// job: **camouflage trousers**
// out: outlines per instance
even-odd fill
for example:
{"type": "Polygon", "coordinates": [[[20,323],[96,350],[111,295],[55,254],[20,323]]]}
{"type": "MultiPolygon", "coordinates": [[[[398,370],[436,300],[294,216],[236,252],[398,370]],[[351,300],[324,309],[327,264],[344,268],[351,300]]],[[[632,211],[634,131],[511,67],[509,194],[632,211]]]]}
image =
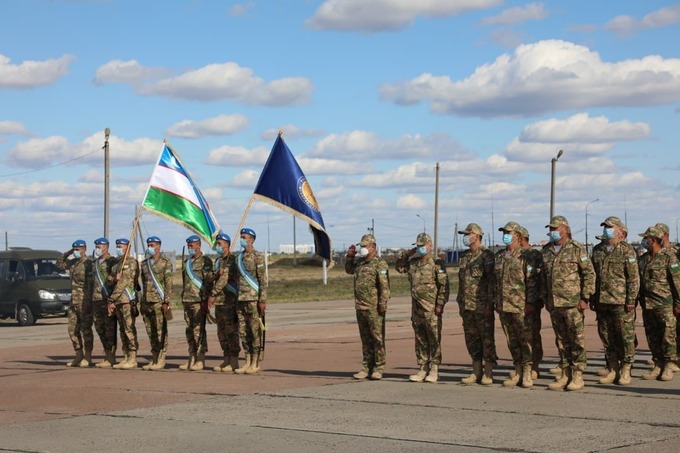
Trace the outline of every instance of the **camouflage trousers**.
{"type": "MultiPolygon", "coordinates": [[[[605,354],[605,360],[609,361],[607,357],[607,353],[609,342],[609,334],[607,330],[606,325],[600,312],[601,310],[601,306],[596,306],[596,315],[597,327],[598,335],[602,343],[605,354]]],[[[616,360],[613,357],[612,360],[616,360]]]]}
{"type": "Polygon", "coordinates": [[[162,309],[162,305],[160,302],[150,303],[141,303],[141,314],[143,318],[147,334],[149,339],[151,351],[153,353],[166,352],[168,344],[167,324],[162,309]]]}
{"type": "Polygon", "coordinates": [[[107,301],[93,301],[93,317],[95,329],[99,337],[105,351],[115,351],[117,341],[116,322],[116,316],[108,316],[107,301]]]}
{"type": "Polygon", "coordinates": [[[215,313],[217,328],[217,334],[220,345],[225,355],[232,356],[238,356],[241,349],[239,343],[239,326],[235,302],[229,302],[222,305],[215,305],[215,313]]]}
{"type": "Polygon", "coordinates": [[[412,315],[411,319],[415,337],[415,351],[418,365],[423,366],[429,364],[440,365],[442,356],[441,351],[441,339],[442,317],[435,315],[434,311],[425,311],[418,308],[414,302],[412,306],[412,315]]]}
{"type": "Polygon", "coordinates": [[[674,315],[672,306],[650,309],[643,310],[643,315],[645,331],[651,353],[653,358],[657,363],[662,362],[669,362],[678,360],[677,351],[677,334],[676,336],[677,321],[674,315]]]}
{"type": "Polygon", "coordinates": [[[515,366],[532,365],[532,349],[531,345],[532,335],[532,330],[531,315],[526,315],[523,313],[517,313],[501,312],[500,317],[501,325],[505,334],[510,352],[515,366]]]}
{"type": "Polygon", "coordinates": [[[461,314],[463,326],[465,341],[468,352],[473,361],[483,361],[495,365],[498,359],[495,346],[495,317],[493,313],[489,316],[485,316],[483,312],[472,310],[463,310],[461,314]]]}
{"type": "Polygon", "coordinates": [[[606,354],[607,360],[623,362],[629,364],[633,364],[635,353],[635,309],[627,313],[623,305],[602,304],[599,313],[601,316],[608,335],[608,342],[606,354]]]}
{"type": "Polygon", "coordinates": [[[376,307],[368,310],[356,310],[356,315],[362,346],[362,369],[367,372],[383,372],[385,367],[386,359],[384,331],[385,325],[384,323],[385,319],[383,315],[378,314],[376,307]]]}
{"type": "Polygon", "coordinates": [[[530,317],[531,327],[532,333],[531,337],[532,355],[532,363],[536,365],[543,360],[543,353],[541,331],[542,324],[541,315],[541,308],[535,307],[533,312],[529,315],[530,317]]]}
{"type": "Polygon", "coordinates": [[[131,313],[131,307],[129,303],[123,303],[121,304],[116,304],[115,309],[115,316],[117,320],[119,328],[122,345],[122,349],[125,354],[127,354],[132,351],[138,351],[138,346],[137,333],[135,325],[135,319],[131,313]]]}
{"type": "Polygon", "coordinates": [[[204,353],[208,351],[207,337],[205,329],[206,313],[203,309],[200,302],[183,302],[184,314],[184,318],[186,325],[185,334],[188,346],[188,352],[192,355],[200,352],[204,353]]]}
{"type": "Polygon", "coordinates": [[[260,317],[257,305],[257,301],[237,301],[236,311],[238,322],[238,328],[239,338],[246,354],[254,355],[258,355],[262,349],[262,328],[260,324],[260,317]]]}
{"type": "Polygon", "coordinates": [[[566,308],[556,307],[552,311],[551,316],[560,358],[560,368],[564,368],[571,367],[576,370],[585,371],[587,362],[586,353],[586,347],[584,325],[584,314],[575,307],[566,308]]]}
{"type": "Polygon", "coordinates": [[[72,304],[69,307],[67,314],[68,320],[68,334],[72,342],[74,351],[78,351],[84,348],[85,350],[92,351],[94,339],[92,327],[93,327],[93,318],[91,304],[72,304]],[[86,307],[85,311],[82,307],[86,307]]]}

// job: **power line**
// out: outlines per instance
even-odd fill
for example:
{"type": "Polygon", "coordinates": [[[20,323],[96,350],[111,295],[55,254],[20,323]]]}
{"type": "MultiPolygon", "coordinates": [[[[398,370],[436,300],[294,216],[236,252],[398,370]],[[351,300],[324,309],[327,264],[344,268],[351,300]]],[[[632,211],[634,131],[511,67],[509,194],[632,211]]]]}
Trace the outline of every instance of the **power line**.
{"type": "Polygon", "coordinates": [[[56,164],[46,166],[31,170],[9,174],[0,175],[0,178],[10,177],[28,174],[38,172],[43,170],[57,167],[62,166],[67,164],[84,158],[92,154],[98,150],[94,150],[90,152],[56,164]]]}

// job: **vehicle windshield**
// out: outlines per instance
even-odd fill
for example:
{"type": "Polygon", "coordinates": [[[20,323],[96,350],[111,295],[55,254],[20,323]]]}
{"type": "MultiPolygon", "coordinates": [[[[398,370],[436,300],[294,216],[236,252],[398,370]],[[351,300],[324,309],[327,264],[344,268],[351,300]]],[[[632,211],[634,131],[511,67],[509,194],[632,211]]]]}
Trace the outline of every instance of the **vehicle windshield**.
{"type": "Polygon", "coordinates": [[[52,258],[37,258],[39,259],[24,260],[23,263],[27,280],[50,277],[55,278],[59,278],[68,277],[68,275],[57,267],[57,260],[52,258]]]}

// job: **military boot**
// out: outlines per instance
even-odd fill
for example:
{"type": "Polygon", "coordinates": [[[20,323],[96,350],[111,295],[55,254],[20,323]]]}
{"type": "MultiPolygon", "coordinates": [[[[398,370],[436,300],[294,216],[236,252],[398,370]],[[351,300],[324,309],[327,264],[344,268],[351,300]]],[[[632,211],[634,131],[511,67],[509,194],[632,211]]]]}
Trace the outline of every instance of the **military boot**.
{"type": "Polygon", "coordinates": [[[461,379],[461,383],[466,385],[470,385],[478,383],[482,377],[482,362],[475,360],[472,365],[473,365],[473,370],[471,375],[466,378],[461,379]]]}
{"type": "Polygon", "coordinates": [[[629,385],[631,382],[631,370],[632,364],[628,363],[623,363],[622,368],[621,366],[620,374],[618,382],[619,385],[629,385]]]}
{"type": "Polygon", "coordinates": [[[425,382],[432,383],[436,383],[438,380],[438,364],[431,364],[430,369],[426,378],[425,377],[425,382]]]}
{"type": "Polygon", "coordinates": [[[661,374],[659,378],[662,381],[671,381],[673,378],[673,371],[671,370],[670,363],[673,363],[671,362],[666,362],[663,367],[663,371],[661,374]]]}
{"type": "Polygon", "coordinates": [[[239,374],[245,374],[246,370],[250,368],[251,365],[252,355],[247,353],[245,355],[245,362],[242,367],[238,368],[234,371],[234,373],[239,374]]]}
{"type": "Polygon", "coordinates": [[[601,384],[611,384],[617,382],[619,379],[619,365],[618,361],[612,361],[608,363],[609,373],[606,377],[601,378],[598,382],[601,384]]]}
{"type": "Polygon", "coordinates": [[[676,362],[675,362],[672,361],[667,364],[670,368],[672,372],[680,372],[680,368],[676,362]]]}
{"type": "Polygon", "coordinates": [[[596,372],[596,375],[602,377],[607,377],[610,372],[610,370],[609,369],[605,367],[606,368],[601,369],[596,372]]]}
{"type": "Polygon", "coordinates": [[[562,390],[566,388],[571,378],[571,367],[567,367],[562,369],[560,374],[554,382],[548,384],[548,389],[557,391],[562,390]]]}
{"type": "Polygon", "coordinates": [[[158,353],[158,357],[156,361],[152,364],[150,365],[148,369],[151,370],[160,370],[165,368],[166,353],[162,351],[158,353]]]}
{"type": "Polygon", "coordinates": [[[365,368],[363,368],[363,369],[353,375],[354,379],[361,380],[366,379],[369,375],[368,370],[365,368]]]}
{"type": "Polygon", "coordinates": [[[180,369],[183,370],[190,370],[193,365],[194,365],[196,358],[196,354],[190,354],[190,355],[187,362],[184,364],[179,366],[180,369]]]}
{"type": "Polygon", "coordinates": [[[122,361],[112,365],[112,368],[117,369],[123,369],[123,367],[127,362],[129,359],[129,352],[126,352],[122,361]]]}
{"type": "Polygon", "coordinates": [[[585,385],[582,375],[583,374],[581,370],[573,369],[572,372],[572,378],[570,383],[566,387],[567,390],[572,391],[577,391],[583,389],[585,385]]]}
{"type": "Polygon", "coordinates": [[[559,365],[555,367],[550,369],[549,372],[550,374],[557,375],[561,375],[562,371],[562,369],[560,365],[558,364],[559,365]]]}
{"type": "Polygon", "coordinates": [[[230,366],[222,371],[231,372],[235,372],[239,367],[239,361],[238,354],[235,355],[231,356],[230,357],[230,366]]]}
{"type": "Polygon", "coordinates": [[[489,385],[493,384],[493,370],[494,364],[491,362],[486,361],[484,365],[484,369],[483,374],[480,381],[480,384],[485,385],[489,385]]]}
{"type": "Polygon", "coordinates": [[[532,372],[532,368],[530,364],[525,364],[522,369],[522,379],[521,386],[524,388],[529,388],[533,386],[532,372]]]}
{"type": "Polygon", "coordinates": [[[257,355],[253,354],[251,358],[251,362],[250,367],[245,370],[246,375],[247,374],[255,374],[261,371],[260,364],[260,356],[258,353],[257,355]]]}
{"type": "Polygon", "coordinates": [[[150,370],[154,364],[156,364],[158,360],[159,354],[158,352],[152,352],[152,360],[147,364],[142,367],[143,370],[150,370]]]}
{"type": "Polygon", "coordinates": [[[223,362],[217,366],[213,367],[213,371],[219,372],[226,371],[228,371],[223,369],[229,366],[230,366],[230,357],[229,355],[225,353],[223,357],[223,362]]]}
{"type": "Polygon", "coordinates": [[[509,387],[513,387],[517,386],[520,380],[520,376],[522,375],[522,366],[520,365],[515,365],[515,373],[514,377],[510,378],[507,380],[503,381],[503,386],[509,387]]]}
{"type": "Polygon", "coordinates": [[[82,361],[80,362],[79,367],[83,367],[86,368],[91,366],[92,364],[92,349],[85,349],[84,353],[84,357],[82,361]]]}
{"type": "Polygon", "coordinates": [[[427,364],[421,364],[419,370],[416,374],[409,376],[409,380],[412,382],[422,382],[424,381],[426,376],[427,376],[428,368],[427,364]]]}
{"type": "Polygon", "coordinates": [[[192,371],[199,371],[204,369],[205,357],[205,353],[203,352],[199,352],[196,356],[194,363],[188,368],[192,371]]]}
{"type": "Polygon", "coordinates": [[[123,365],[119,368],[122,369],[127,370],[132,369],[136,369],[138,365],[136,359],[136,351],[130,351],[128,354],[127,359],[123,365]]]}
{"type": "Polygon", "coordinates": [[[540,376],[539,364],[537,363],[532,363],[531,370],[531,374],[532,380],[535,380],[539,378],[540,376]]]}
{"type": "Polygon", "coordinates": [[[645,380],[655,380],[661,375],[663,363],[657,362],[655,360],[653,369],[649,372],[642,375],[641,378],[645,380]]]}
{"type": "Polygon", "coordinates": [[[74,359],[66,364],[67,367],[79,367],[81,362],[82,362],[84,357],[82,349],[78,349],[80,350],[75,351],[75,355],[74,359]]]}
{"type": "Polygon", "coordinates": [[[111,351],[105,351],[105,357],[102,361],[95,364],[95,367],[100,368],[111,368],[113,363],[115,360],[115,356],[113,352],[111,351]]]}

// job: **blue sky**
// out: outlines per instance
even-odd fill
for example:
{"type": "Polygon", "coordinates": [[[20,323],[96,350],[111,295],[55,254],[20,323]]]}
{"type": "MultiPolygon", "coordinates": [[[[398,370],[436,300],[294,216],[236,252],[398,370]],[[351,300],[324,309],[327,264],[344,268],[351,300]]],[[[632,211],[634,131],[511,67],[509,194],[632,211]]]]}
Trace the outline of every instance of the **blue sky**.
{"type": "MultiPolygon", "coordinates": [[[[103,234],[104,128],[111,127],[111,239],[129,236],[135,207],[141,203],[164,138],[176,149],[206,197],[225,232],[234,235],[279,128],[314,190],[335,250],[356,242],[374,221],[376,238],[383,247],[409,246],[421,230],[434,231],[435,164],[440,164],[438,243],[444,248],[453,242],[455,224],[479,223],[488,233],[511,219],[529,228],[534,243],[544,240],[549,211],[551,159],[563,148],[564,154],[557,164],[556,213],[569,217],[576,240],[583,241],[587,203],[590,239],[601,230],[598,223],[611,214],[627,220],[633,240],[651,223],[669,223],[673,240],[680,216],[680,151],[677,144],[680,101],[680,3],[664,1],[589,2],[474,0],[365,0],[179,1],[0,0],[4,20],[0,33],[0,229],[7,232],[9,245],[67,249],[76,237],[92,241],[103,234]]],[[[255,201],[245,222],[258,232],[257,247],[278,251],[278,245],[293,243],[292,216],[255,201]]],[[[165,249],[180,250],[189,231],[147,213],[142,216],[142,234],[162,236],[165,249]]],[[[313,241],[304,223],[296,221],[297,244],[313,241]]]]}

